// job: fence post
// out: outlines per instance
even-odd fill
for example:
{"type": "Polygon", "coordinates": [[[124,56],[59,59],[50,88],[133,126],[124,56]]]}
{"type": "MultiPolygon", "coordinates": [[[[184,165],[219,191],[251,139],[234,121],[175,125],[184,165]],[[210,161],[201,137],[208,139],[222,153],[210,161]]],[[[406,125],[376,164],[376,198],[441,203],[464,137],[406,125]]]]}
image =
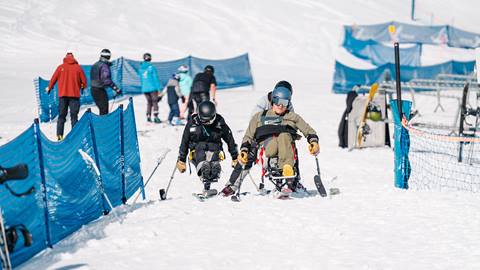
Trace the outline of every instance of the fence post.
{"type": "Polygon", "coordinates": [[[120,112],[120,137],[121,157],[121,161],[120,159],[121,165],[121,169],[122,189],[122,204],[126,204],[127,199],[126,198],[126,188],[125,167],[125,154],[124,141],[125,143],[124,136],[124,115],[123,104],[119,104],[120,112]]]}
{"type": "MultiPolygon", "coordinates": [[[[100,175],[98,175],[99,179],[99,182],[101,186],[102,191],[101,189],[99,192],[105,191],[101,174],[101,169],[97,147],[97,146],[94,129],[93,127],[92,114],[91,109],[90,107],[87,111],[88,114],[89,126],[92,138],[92,140],[95,162],[98,169],[100,173],[100,175]]],[[[103,214],[106,215],[110,212],[109,211],[105,206],[105,200],[104,196],[100,196],[102,197],[102,206],[104,210],[103,214]]]]}
{"type": "Polygon", "coordinates": [[[46,233],[46,239],[48,247],[52,248],[52,245],[50,237],[50,225],[48,205],[47,198],[47,189],[45,173],[43,154],[41,143],[41,133],[39,125],[39,119],[35,117],[34,122],[34,132],[37,145],[39,162],[41,182],[44,207],[44,213],[46,233]]]}

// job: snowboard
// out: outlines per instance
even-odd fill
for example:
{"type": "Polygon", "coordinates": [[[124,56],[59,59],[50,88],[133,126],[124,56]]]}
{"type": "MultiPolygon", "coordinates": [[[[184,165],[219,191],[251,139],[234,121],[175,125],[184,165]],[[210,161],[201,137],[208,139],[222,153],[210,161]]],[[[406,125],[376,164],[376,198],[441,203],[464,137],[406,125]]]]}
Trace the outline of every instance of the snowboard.
{"type": "Polygon", "coordinates": [[[373,83],[370,88],[367,100],[365,103],[364,108],[362,113],[357,131],[357,147],[359,147],[360,148],[368,133],[369,127],[366,122],[367,118],[368,108],[369,105],[376,93],[378,88],[378,83],[373,83]]]}

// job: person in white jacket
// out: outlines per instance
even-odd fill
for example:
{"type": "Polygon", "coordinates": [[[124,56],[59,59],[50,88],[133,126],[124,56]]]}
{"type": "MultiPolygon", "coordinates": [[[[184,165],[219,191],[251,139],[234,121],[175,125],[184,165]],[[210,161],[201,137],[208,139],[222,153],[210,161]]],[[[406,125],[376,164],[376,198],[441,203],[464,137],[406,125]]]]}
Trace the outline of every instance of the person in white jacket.
{"type": "MultiPolygon", "coordinates": [[[[257,102],[251,114],[251,116],[258,112],[262,112],[262,111],[271,109],[272,107],[271,99],[272,91],[271,91],[267,93],[267,95],[261,97],[257,102]]],[[[293,93],[291,84],[287,81],[279,81],[275,86],[274,88],[282,86],[287,88],[288,89],[293,93]]],[[[291,102],[286,109],[294,113],[294,109],[291,102]]]]}

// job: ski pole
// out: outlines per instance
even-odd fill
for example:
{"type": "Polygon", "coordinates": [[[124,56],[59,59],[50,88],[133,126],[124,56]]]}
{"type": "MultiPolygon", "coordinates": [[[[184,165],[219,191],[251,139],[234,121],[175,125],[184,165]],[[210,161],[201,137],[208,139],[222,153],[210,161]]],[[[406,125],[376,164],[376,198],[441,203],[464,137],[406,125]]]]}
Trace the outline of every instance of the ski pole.
{"type": "Polygon", "coordinates": [[[260,188],[258,187],[250,173],[249,171],[248,174],[248,175],[250,179],[255,187],[258,193],[259,191],[260,193],[260,188]]]}
{"type": "Polygon", "coordinates": [[[99,191],[104,198],[110,208],[112,213],[117,220],[121,225],[124,221],[120,219],[116,212],[113,212],[114,208],[100,181],[101,177],[100,171],[92,157],[90,156],[85,152],[81,149],[78,150],[78,151],[82,157],[82,158],[87,165],[91,167],[92,174],[96,174],[94,176],[97,187],[99,191]]]}
{"type": "Polygon", "coordinates": [[[114,106],[116,100],[117,94],[115,94],[112,101],[109,111],[110,112],[111,112],[114,106]]]}
{"type": "MultiPolygon", "coordinates": [[[[165,158],[167,154],[170,150],[168,147],[163,154],[157,159],[157,163],[154,169],[148,178],[144,185],[144,189],[145,189],[151,179],[159,166],[163,161],[165,158]]],[[[133,204],[135,204],[141,194],[141,192],[139,192],[135,198],[133,202],[133,204]]]]}
{"type": "Polygon", "coordinates": [[[166,189],[166,190],[164,189],[160,189],[159,191],[161,201],[162,200],[166,200],[166,197],[172,181],[173,180],[177,167],[176,169],[176,164],[175,166],[172,173],[166,189]]]}

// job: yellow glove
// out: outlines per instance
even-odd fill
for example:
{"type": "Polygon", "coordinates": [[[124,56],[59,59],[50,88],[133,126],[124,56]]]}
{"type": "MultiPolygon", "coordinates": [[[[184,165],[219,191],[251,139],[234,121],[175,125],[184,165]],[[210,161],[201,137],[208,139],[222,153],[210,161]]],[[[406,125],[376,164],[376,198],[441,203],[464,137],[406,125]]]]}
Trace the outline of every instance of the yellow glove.
{"type": "Polygon", "coordinates": [[[245,151],[241,151],[237,158],[238,162],[240,162],[240,164],[245,165],[248,161],[248,153],[245,151]]]}
{"type": "Polygon", "coordinates": [[[222,151],[219,152],[219,157],[220,161],[223,161],[225,158],[224,152],[222,151]]]}
{"type": "Polygon", "coordinates": [[[238,159],[234,159],[236,160],[232,160],[232,168],[233,168],[237,165],[238,161],[238,159]]]}
{"type": "Polygon", "coordinates": [[[176,167],[180,173],[184,173],[186,170],[186,163],[182,161],[178,160],[176,164],[176,167]]]}
{"type": "Polygon", "coordinates": [[[318,154],[320,150],[319,144],[315,141],[311,142],[308,146],[308,149],[310,153],[311,154],[315,156],[318,155],[318,154]]]}
{"type": "Polygon", "coordinates": [[[193,160],[195,154],[195,150],[191,150],[189,154],[189,160],[193,160]]]}

